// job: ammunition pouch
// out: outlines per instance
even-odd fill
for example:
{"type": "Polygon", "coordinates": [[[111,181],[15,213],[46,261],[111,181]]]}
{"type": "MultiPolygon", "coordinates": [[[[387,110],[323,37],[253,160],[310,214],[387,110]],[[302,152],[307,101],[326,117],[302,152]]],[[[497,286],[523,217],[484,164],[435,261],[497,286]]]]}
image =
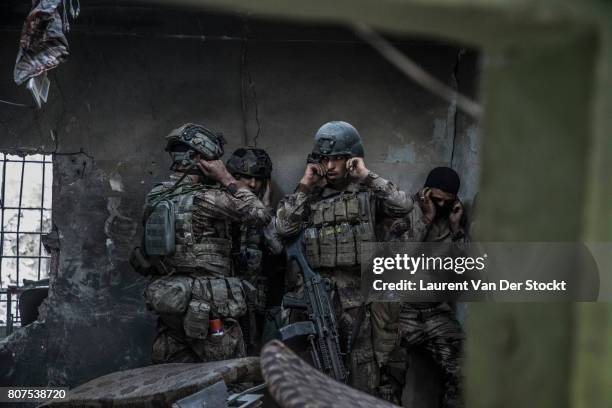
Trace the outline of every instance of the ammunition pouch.
{"type": "Polygon", "coordinates": [[[246,314],[247,304],[241,282],[236,278],[218,278],[181,275],[172,275],[158,278],[149,283],[145,290],[145,297],[148,308],[153,310],[170,328],[179,329],[181,325],[187,338],[198,339],[207,339],[210,318],[238,318],[246,314]]]}
{"type": "Polygon", "coordinates": [[[306,257],[311,267],[316,268],[323,267],[327,268],[356,266],[360,264],[361,250],[361,242],[375,241],[373,213],[370,206],[370,192],[359,192],[357,193],[344,193],[329,199],[325,199],[311,204],[310,209],[312,225],[304,231],[304,242],[306,257]]]}
{"type": "Polygon", "coordinates": [[[204,361],[217,361],[235,358],[246,357],[246,349],[241,328],[237,321],[233,319],[223,319],[223,323],[224,327],[222,335],[210,336],[205,341],[192,342],[191,347],[200,357],[204,361]]]}
{"type": "Polygon", "coordinates": [[[189,303],[186,313],[183,320],[183,326],[186,336],[190,338],[201,339],[205,339],[208,335],[211,306],[208,302],[196,299],[192,299],[189,303]]]}
{"type": "Polygon", "coordinates": [[[194,299],[206,302],[210,305],[210,311],[214,318],[237,318],[247,313],[247,305],[245,295],[240,280],[236,278],[223,278],[195,277],[192,289],[192,295],[194,299]]]}
{"type": "Polygon", "coordinates": [[[190,300],[192,291],[192,277],[181,275],[173,275],[171,276],[164,276],[156,279],[149,283],[145,290],[145,298],[148,307],[159,314],[183,314],[186,310],[190,300]]]}

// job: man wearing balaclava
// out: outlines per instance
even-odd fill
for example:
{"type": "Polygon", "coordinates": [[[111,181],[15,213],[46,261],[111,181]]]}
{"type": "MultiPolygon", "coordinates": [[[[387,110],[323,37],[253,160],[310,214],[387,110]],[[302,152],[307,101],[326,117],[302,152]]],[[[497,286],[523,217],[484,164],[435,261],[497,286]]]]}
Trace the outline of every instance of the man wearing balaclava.
{"type": "MultiPolygon", "coordinates": [[[[386,360],[391,350],[385,348],[386,338],[397,336],[400,338],[400,346],[410,352],[417,348],[424,349],[441,369],[444,380],[443,407],[462,407],[461,384],[461,362],[463,351],[464,334],[452,308],[453,304],[446,302],[404,302],[400,303],[374,303],[371,308],[375,350],[380,362],[386,360]],[[396,327],[399,333],[385,328],[396,327]],[[389,324],[397,321],[397,325],[389,324]]],[[[412,197],[416,204],[408,216],[392,227],[391,240],[414,242],[437,242],[460,243],[467,242],[468,238],[463,229],[463,207],[457,195],[460,185],[460,178],[453,169],[446,167],[437,167],[430,171],[422,188],[412,197]]]]}
{"type": "Polygon", "coordinates": [[[428,242],[449,242],[466,241],[466,236],[462,224],[464,211],[463,206],[457,195],[460,185],[460,179],[458,175],[453,169],[446,167],[437,167],[430,171],[423,188],[415,195],[414,199],[418,206],[410,215],[411,221],[410,235],[411,241],[428,242]]]}

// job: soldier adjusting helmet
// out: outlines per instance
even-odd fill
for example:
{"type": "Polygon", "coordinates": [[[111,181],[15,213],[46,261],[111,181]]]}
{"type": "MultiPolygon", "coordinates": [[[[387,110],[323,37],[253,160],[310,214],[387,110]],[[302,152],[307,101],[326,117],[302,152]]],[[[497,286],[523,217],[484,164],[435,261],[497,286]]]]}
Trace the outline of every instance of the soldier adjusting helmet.
{"type": "Polygon", "coordinates": [[[358,157],[364,157],[364,151],[361,138],[357,130],[349,123],[342,121],[334,121],[326,123],[320,127],[315,136],[315,145],[312,152],[313,157],[337,156],[358,157]]]}
{"type": "Polygon", "coordinates": [[[234,175],[239,175],[261,179],[266,179],[270,178],[272,169],[272,162],[265,150],[256,148],[239,148],[233,153],[227,161],[226,166],[229,172],[234,175]]]}
{"type": "Polygon", "coordinates": [[[173,161],[172,169],[176,169],[179,166],[187,167],[195,164],[195,155],[200,154],[204,160],[216,160],[221,158],[224,152],[224,147],[225,141],[222,134],[215,132],[198,124],[187,123],[171,131],[167,138],[167,144],[165,150],[169,152],[173,161]]]}

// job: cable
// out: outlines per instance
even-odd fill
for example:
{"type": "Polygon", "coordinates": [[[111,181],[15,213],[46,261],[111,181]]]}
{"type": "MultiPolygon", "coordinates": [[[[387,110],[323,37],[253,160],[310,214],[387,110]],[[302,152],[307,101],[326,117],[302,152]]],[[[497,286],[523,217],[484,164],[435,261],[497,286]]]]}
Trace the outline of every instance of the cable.
{"type": "Polygon", "coordinates": [[[34,106],[33,105],[29,105],[12,102],[3,100],[0,99],[0,103],[2,103],[13,106],[20,107],[30,108],[34,108],[34,106]]]}
{"type": "Polygon", "coordinates": [[[482,115],[482,107],[475,101],[451,88],[430,74],[383,37],[368,26],[364,24],[359,23],[353,25],[354,32],[363,40],[370,45],[398,69],[406,75],[426,89],[442,98],[450,103],[456,102],[458,108],[475,119],[479,119],[482,115]]]}

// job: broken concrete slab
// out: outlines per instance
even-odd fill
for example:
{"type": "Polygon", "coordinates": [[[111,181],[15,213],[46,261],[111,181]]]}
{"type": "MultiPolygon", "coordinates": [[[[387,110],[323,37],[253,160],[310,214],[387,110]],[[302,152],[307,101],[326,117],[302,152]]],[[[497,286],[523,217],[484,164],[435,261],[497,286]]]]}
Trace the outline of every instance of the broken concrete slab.
{"type": "Polygon", "coordinates": [[[228,384],[248,382],[262,382],[259,357],[247,357],[229,360],[195,364],[189,363],[182,363],[162,364],[115,372],[92,380],[69,391],[65,400],[43,404],[42,407],[55,408],[97,407],[126,407],[135,408],[168,407],[174,402],[198,391],[221,380],[228,384]]]}

